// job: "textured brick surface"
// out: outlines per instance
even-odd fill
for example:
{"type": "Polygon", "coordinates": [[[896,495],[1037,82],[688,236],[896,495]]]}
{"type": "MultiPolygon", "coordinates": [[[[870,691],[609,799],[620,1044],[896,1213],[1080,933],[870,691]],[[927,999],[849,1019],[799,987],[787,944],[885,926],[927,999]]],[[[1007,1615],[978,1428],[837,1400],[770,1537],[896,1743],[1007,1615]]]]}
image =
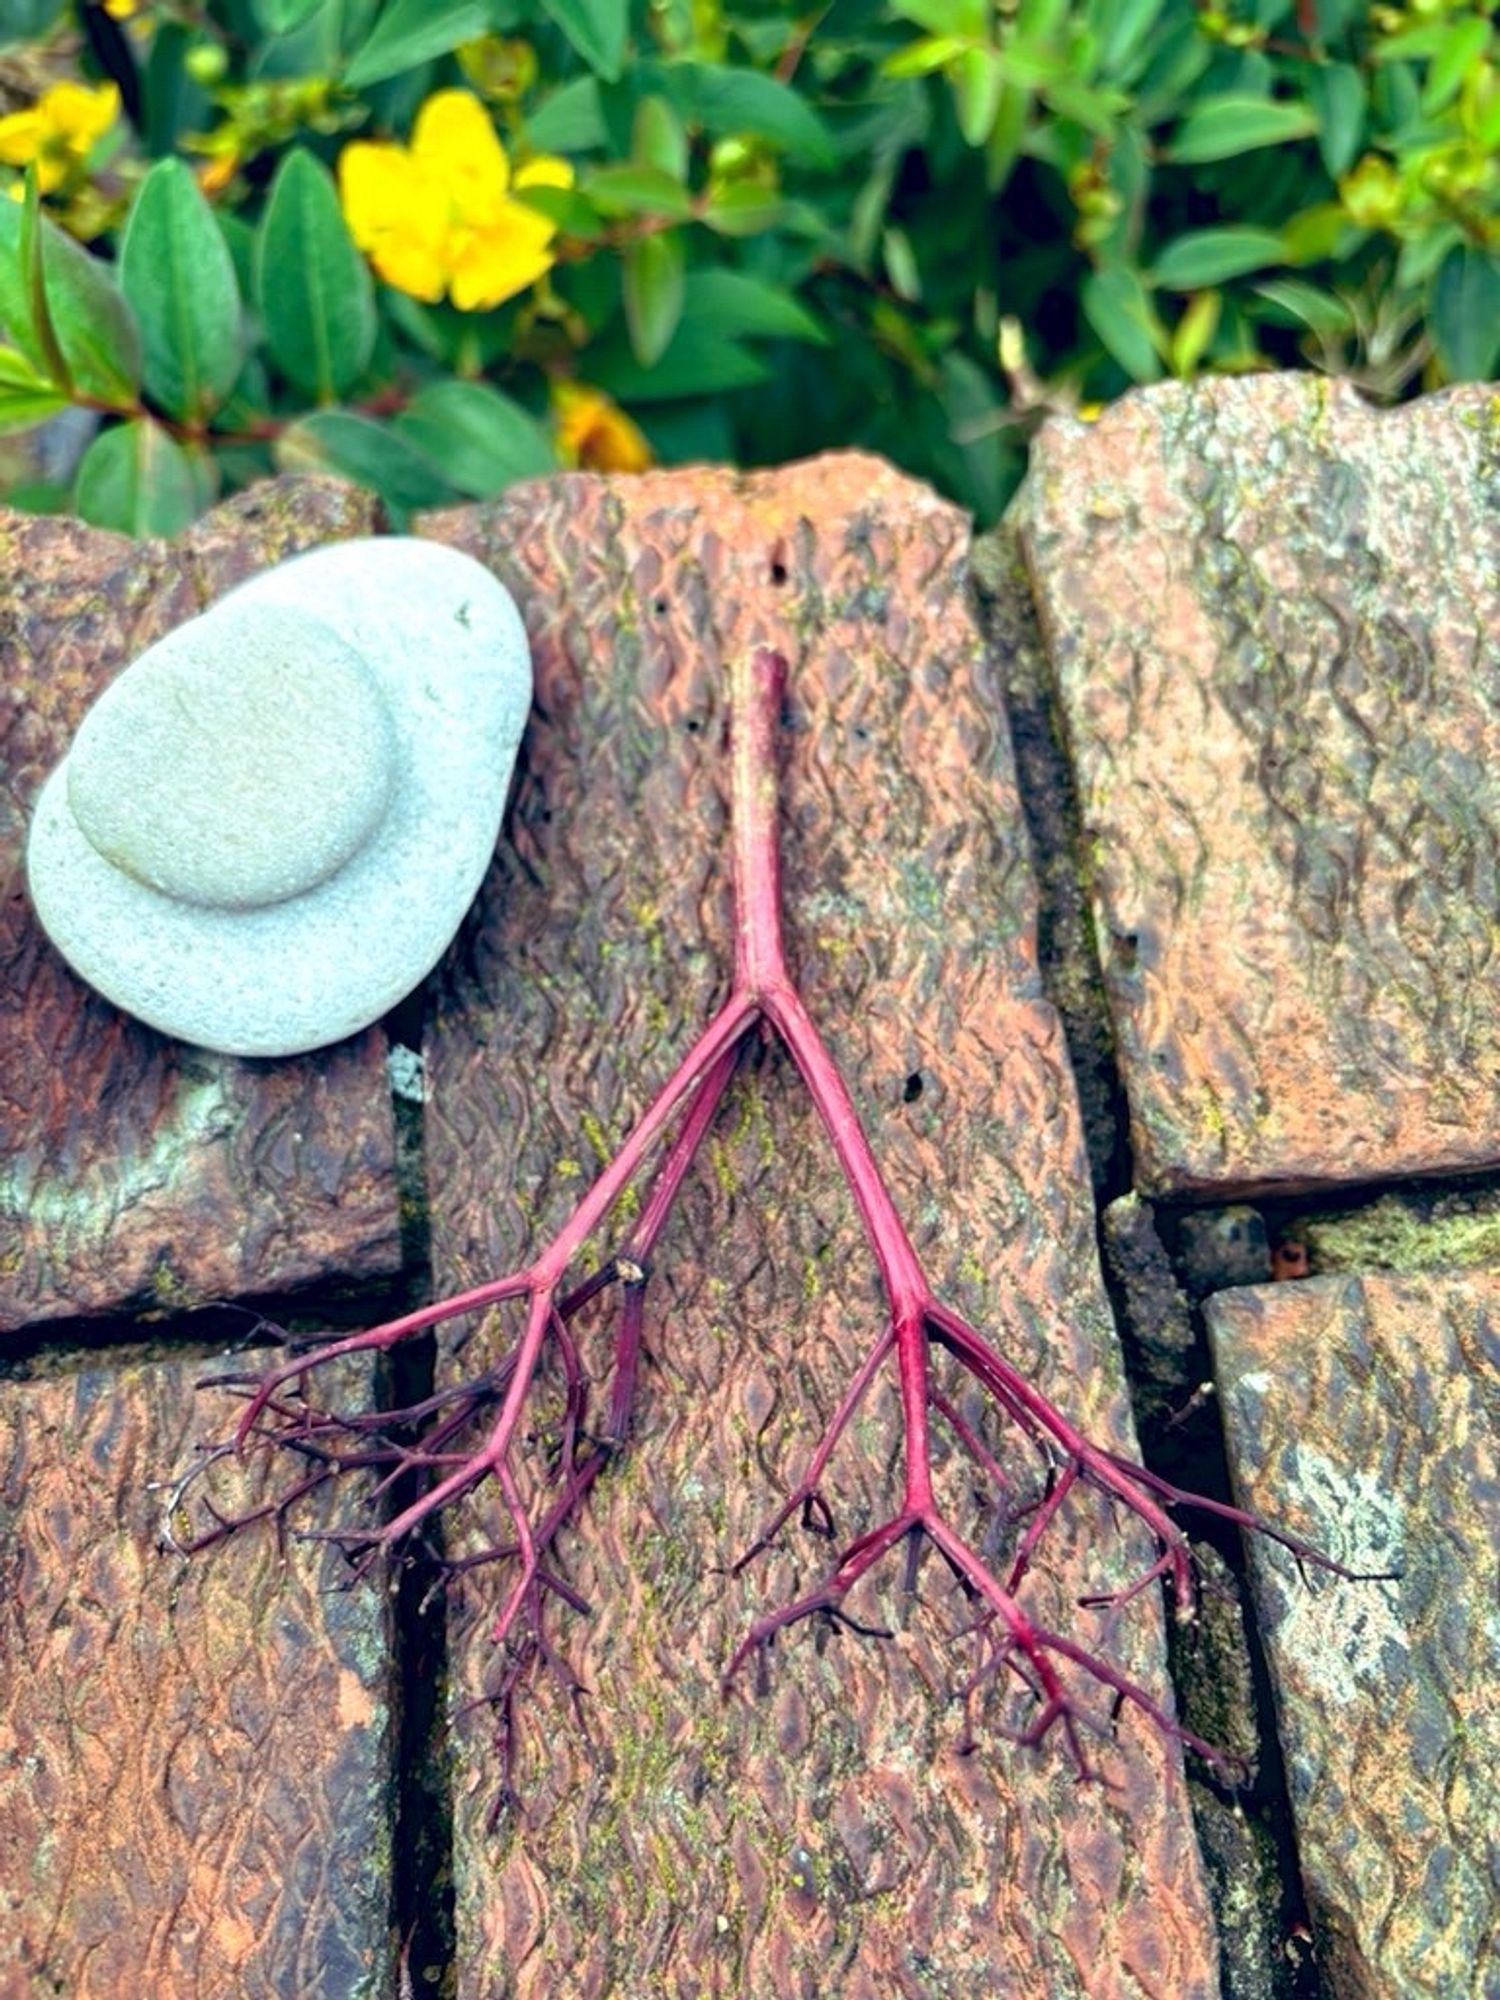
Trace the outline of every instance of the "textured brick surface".
{"type": "Polygon", "coordinates": [[[1496,1806],[1500,1796],[1500,1639],[1496,1603],[1496,1554],[1500,1539],[1500,1275],[1328,1278],[1222,1294],[1207,1307],[1233,1465],[1245,1502],[1290,1525],[1358,1571],[1400,1571],[1399,1583],[1301,1582],[1291,1560],[1261,1544],[1254,1549],[1256,1595],[1275,1686],[1304,1877],[1322,1935],[1321,1959],[1336,2000],[1489,2000],[1500,1994],[1500,1914],[1496,1806]]]}
{"type": "Polygon", "coordinates": [[[1056,421],[1040,437],[1019,518],[1076,763],[1104,964],[1131,1110],[1138,1179],[1147,1190],[1285,1186],[1477,1166],[1500,1159],[1500,992],[1494,976],[1500,828],[1500,419],[1492,392],[1476,386],[1379,413],[1349,389],[1304,375],[1170,386],[1127,397],[1092,426],[1056,421]]]}
{"type": "MultiPolygon", "coordinates": [[[[1118,1443],[1128,1435],[1116,1353],[1095,1265],[1088,1183],[1066,1053],[1036,980],[1033,898],[997,691],[963,603],[966,532],[958,514],[872,460],[846,457],[744,479],[716,471],[524,489],[496,507],[427,523],[487,561],[519,597],[536,649],[539,711],[524,751],[510,833],[449,973],[429,1038],[429,1152],[439,1284],[450,1287],[512,1265],[557,1220],[723,992],[731,945],[724,852],[723,660],[731,649],[770,640],[791,656],[784,819],[789,937],[811,1006],[841,1060],[917,1244],[946,1288],[1058,1397],[1118,1443]]],[[[794,1476],[882,1313],[871,1264],[788,1062],[771,1052],[743,1072],[657,1259],[635,1445],[560,1552],[594,1614],[556,1628],[588,1688],[586,1742],[565,1692],[544,1677],[529,1696],[517,1775],[527,1809],[485,1832],[497,1771],[483,1715],[459,1722],[456,1758],[460,1992],[465,1996],[929,1995],[959,1989],[1022,1999],[1215,1993],[1214,1950],[1178,1763],[1131,1720],[1104,1757],[1117,1789],[1078,1787],[1057,1755],[1038,1760],[993,1739],[963,1758],[950,1690],[969,1670],[964,1608],[929,1562],[912,1612],[893,1562],[859,1607],[904,1629],[894,1645],[799,1630],[776,1649],[764,1700],[747,1681],[723,1701],[718,1676],[748,1621],[819,1572],[825,1545],[797,1533],[738,1580],[725,1573],[794,1476]]],[[[898,1492],[894,1395],[886,1387],[857,1422],[828,1487],[845,1532],[883,1517],[898,1492]]],[[[1069,1600],[1125,1571],[1110,1516],[1086,1501],[1054,1548],[1036,1603],[1074,1629],[1098,1629],[1069,1600]]],[[[453,1611],[459,1691],[477,1692],[498,1666],[483,1636],[497,1582],[480,1569],[453,1611]]],[[[1160,1687],[1160,1635],[1146,1604],[1126,1657],[1160,1687]]],[[[984,1534],[967,1478],[951,1481],[960,1526],[984,1534]]],[[[1016,1478],[1035,1491],[1036,1459],[1013,1452],[1016,1478]]]]}
{"type": "Polygon", "coordinates": [[[141,650],[255,570],[316,543],[370,530],[372,503],[327,481],[283,481],[213,511],[176,545],[139,544],[74,523],[0,512],[0,1201],[0,1327],[139,1304],[178,1307],[220,1295],[274,1290],[320,1277],[373,1275],[397,1268],[399,1232],[383,1036],[374,1030],[332,1051],[272,1065],[248,1063],[187,1048],[128,1018],[77,980],[41,934],[25,894],[22,860],[28,807],[95,695],[141,650]]]}
{"type": "Polygon", "coordinates": [[[65,1379],[0,1383],[0,1988],[4,2000],[118,2000],[126,1994],[161,2000],[383,2000],[394,1988],[388,1941],[390,1716],[383,1606],[377,1593],[336,1591],[340,1558],[256,1529],[187,1563],[157,1550],[165,1499],[151,1484],[185,1468],[212,1415],[193,1388],[203,1363],[99,1366],[65,1379]]]}

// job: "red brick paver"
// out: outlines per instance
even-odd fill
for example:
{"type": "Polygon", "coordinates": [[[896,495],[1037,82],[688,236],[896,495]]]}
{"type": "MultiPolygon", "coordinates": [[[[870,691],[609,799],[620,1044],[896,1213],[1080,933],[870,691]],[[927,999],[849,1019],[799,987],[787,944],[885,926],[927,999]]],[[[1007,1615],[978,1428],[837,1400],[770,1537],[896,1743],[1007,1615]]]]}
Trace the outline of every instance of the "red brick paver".
{"type": "Polygon", "coordinates": [[[194,1392],[205,1363],[123,1363],[35,1383],[0,1382],[0,1995],[5,2000],[119,2000],[126,1995],[173,2000],[382,2000],[394,1989],[389,1940],[391,1723],[384,1607],[378,1593],[338,1591],[339,1557],[256,1530],[189,1562],[159,1552],[166,1497],[154,1487],[192,1464],[194,1443],[232,1407],[194,1392]]]}
{"type": "Polygon", "coordinates": [[[0,966],[0,1328],[136,1305],[176,1308],[218,1296],[271,1291],[318,1278],[384,1275],[399,1265],[399,1222],[384,1039],[377,1031],[313,1056],[272,1064],[242,1062],[189,1049],[128,1018],[77,980],[42,935],[25,896],[22,860],[28,807],[93,698],[132,657],[250,573],[312,544],[370,530],[373,504],[330,481],[304,480],[259,490],[215,511],[175,545],[139,544],[74,523],[0,512],[0,966]]]}
{"type": "Polygon", "coordinates": [[[1500,888],[1500,510],[1495,501],[1500,432],[1493,392],[1477,386],[1379,413],[1348,387],[1301,375],[1169,386],[1125,398],[1092,426],[1055,421],[1040,436],[1019,517],[1077,771],[1107,985],[1130,1104],[1139,1185],[1151,1191],[1287,1187],[1479,1166],[1500,1160],[1500,987],[1495,980],[1495,907],[1500,888]]]}
{"type": "Polygon", "coordinates": [[[1207,1308],[1233,1464],[1245,1502],[1284,1521],[1358,1571],[1399,1571],[1398,1582],[1303,1582],[1290,1559],[1259,1542],[1253,1549],[1258,1609],[1273,1676],[1304,1879],[1322,1933],[1320,1961],[1339,2000],[1494,2000],[1500,1955],[1500,1896],[1494,1865],[1500,1774],[1500,1635],[1496,1628],[1496,1552],[1500,1545],[1500,1274],[1334,1277],[1220,1294],[1207,1308]]]}
{"type": "MultiPolygon", "coordinates": [[[[918,1244],[951,1292],[1052,1392],[1121,1444],[1129,1434],[1116,1350],[1094,1260],[1091,1206],[1067,1055],[1036,980],[1033,893],[999,698],[964,603],[965,524],[953,510],[875,461],[845,456],[744,479],[722,471],[557,481],[427,526],[485,559],[518,594],[536,649],[538,708],[519,779],[511,832],[445,983],[429,1040],[431,1185],[439,1282],[449,1287],[513,1265],[567,1207],[722,992],[731,948],[724,853],[723,661],[731,649],[770,640],[792,659],[784,811],[789,931],[811,1006],[834,1045],[918,1244]]],[[[460,1992],[469,2000],[517,1997],[1003,1993],[1011,2000],[1217,1992],[1214,1945],[1178,1760],[1132,1721],[1105,1758],[1119,1789],[1079,1788],[1063,1764],[987,1740],[973,1757],[956,1754],[964,1611],[931,1563],[911,1613],[895,1565],[861,1608],[903,1629],[892,1645],[797,1631],[773,1655],[768,1695],[720,1697],[719,1673],[749,1619],[818,1573],[825,1546],[790,1530],[779,1552],[734,1581],[725,1570],[776,1504],[880,1320],[872,1268],[793,1073],[773,1054],[743,1074],[659,1259],[633,1454],[598,1490],[561,1560],[594,1611],[564,1634],[586,1686],[589,1748],[567,1696],[544,1676],[529,1697],[518,1776],[527,1808],[484,1831],[497,1777],[484,1716],[460,1724],[456,1754],[460,1992]]],[[[844,1530],[877,1520],[896,1495],[894,1398],[884,1392],[857,1424],[829,1489],[844,1530]]],[[[1109,1513],[1086,1504],[1052,1552],[1044,1614],[1088,1629],[1071,1598],[1124,1573],[1109,1513]]],[[[496,1585],[483,1569],[454,1609],[454,1672],[474,1692],[497,1665],[483,1635],[496,1585]]],[[[1160,1686],[1160,1629],[1145,1605],[1130,1664],[1160,1686]]],[[[953,1492],[963,1527],[983,1533],[965,1480],[953,1492]]],[[[1035,1488],[1036,1460],[1015,1453],[1016,1478],[1035,1488]]]]}

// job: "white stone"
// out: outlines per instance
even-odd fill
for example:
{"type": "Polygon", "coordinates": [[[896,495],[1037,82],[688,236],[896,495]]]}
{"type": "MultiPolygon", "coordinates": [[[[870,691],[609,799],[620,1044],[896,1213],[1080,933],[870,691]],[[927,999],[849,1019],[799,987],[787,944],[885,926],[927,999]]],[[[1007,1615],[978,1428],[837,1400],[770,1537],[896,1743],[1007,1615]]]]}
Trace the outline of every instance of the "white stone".
{"type": "Polygon", "coordinates": [[[344,1038],[383,1015],[432,969],[463,919],[492,854],[531,693],[529,648],[511,596],[476,560],[433,543],[382,537],[321,548],[253,579],[146,652],[100,697],[38,801],[27,852],[30,893],[47,932],[78,973],[117,1004],[178,1039],[238,1055],[283,1056],[344,1038]]]}

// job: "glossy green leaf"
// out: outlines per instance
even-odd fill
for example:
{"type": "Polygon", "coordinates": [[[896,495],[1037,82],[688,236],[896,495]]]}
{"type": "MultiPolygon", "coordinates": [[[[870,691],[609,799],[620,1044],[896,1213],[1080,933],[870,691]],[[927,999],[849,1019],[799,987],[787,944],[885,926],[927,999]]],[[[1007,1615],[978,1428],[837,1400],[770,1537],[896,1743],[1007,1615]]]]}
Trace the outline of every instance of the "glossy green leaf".
{"type": "Polygon", "coordinates": [[[655,168],[680,184],[687,179],[689,160],[689,143],[678,113],[664,96],[652,93],[637,105],[633,129],[632,157],[635,162],[655,168]]]}
{"type": "Polygon", "coordinates": [[[1500,360],[1500,253],[1466,243],[1450,251],[1436,274],[1431,297],[1431,324],[1438,355],[1449,381],[1481,381],[1489,378],[1500,360]]]}
{"type": "Polygon", "coordinates": [[[827,344],[830,336],[822,324],[790,290],[757,276],[720,267],[708,267],[687,273],[684,290],[683,319],[730,337],[753,336],[790,339],[813,344],[827,344]]]}
{"type": "Polygon", "coordinates": [[[1234,158],[1245,152],[1311,135],[1317,128],[1317,115],[1309,104],[1224,94],[1202,98],[1183,120],[1164,155],[1177,164],[1201,163],[1234,158]]]}
{"type": "Polygon", "coordinates": [[[433,462],[457,491],[473,499],[488,499],[519,480],[545,475],[557,466],[556,452],[544,427],[521,406],[486,384],[451,380],[432,385],[421,392],[395,422],[394,429],[433,462]]]}
{"type": "Polygon", "coordinates": [[[345,394],[364,374],[375,343],[376,317],[371,277],[345,226],[331,174],[309,152],[298,147],[284,158],[275,180],[256,244],[256,298],[272,358],[295,387],[324,403],[345,394]]]}
{"type": "Polygon", "coordinates": [[[573,153],[603,148],[607,138],[597,78],[589,76],[576,79],[553,92],[526,121],[526,133],[530,142],[537,150],[573,153]]]}
{"type": "Polygon", "coordinates": [[[580,190],[600,213],[607,216],[663,216],[686,219],[693,213],[693,198],[682,183],[653,165],[625,163],[596,169],[583,177],[580,190]]]}
{"type": "Polygon", "coordinates": [[[0,347],[0,431],[8,432],[28,428],[47,419],[69,406],[67,396],[36,370],[28,358],[17,350],[0,347]]]}
{"type": "Polygon", "coordinates": [[[950,73],[960,129],[967,143],[976,147],[984,144],[995,122],[1006,78],[1005,66],[998,52],[988,48],[969,48],[956,60],[950,73]]]}
{"type": "Polygon", "coordinates": [[[350,89],[359,90],[439,57],[484,34],[490,26],[490,9],[484,0],[390,0],[369,35],[348,65],[343,81],[350,89]]]}
{"type": "Polygon", "coordinates": [[[1301,279],[1287,277],[1265,280],[1253,288],[1256,295],[1265,300],[1282,314],[1322,335],[1338,336],[1353,330],[1353,316],[1348,306],[1342,300],[1301,279]]]}
{"type": "Polygon", "coordinates": [[[1109,77],[1127,78],[1138,58],[1144,54],[1149,36],[1163,10],[1164,0],[1094,0],[1090,10],[1090,23],[1098,37],[1098,62],[1100,74],[1109,77]]]}
{"type": "Polygon", "coordinates": [[[454,497],[454,487],[437,462],[411,438],[392,427],[347,411],[329,410],[312,413],[287,428],[275,444],[277,468],[288,471],[323,471],[336,473],[376,492],[400,523],[414,510],[443,504],[454,497]]]}
{"type": "Polygon", "coordinates": [[[34,40],[47,32],[61,13],[64,0],[5,0],[0,7],[0,47],[34,40]]]}
{"type": "Polygon", "coordinates": [[[541,0],[542,9],[563,33],[595,74],[612,83],[622,74],[628,29],[628,0],[541,0]]]}
{"type": "Polygon", "coordinates": [[[731,183],[713,194],[705,205],[701,219],[717,233],[731,237],[741,237],[759,234],[780,224],[787,212],[787,205],[780,196],[752,183],[731,183]]]}
{"type": "Polygon", "coordinates": [[[290,32],[300,26],[324,4],[324,0],[254,0],[255,12],[260,24],[268,34],[281,34],[290,32]]]}
{"type": "Polygon", "coordinates": [[[1176,291],[1194,290],[1213,285],[1281,261],[1284,253],[1281,236],[1272,230],[1245,226],[1225,226],[1189,232],[1175,239],[1159,256],[1152,277],[1157,286],[1176,291]]]}
{"type": "Polygon", "coordinates": [[[0,198],[0,319],[11,341],[50,379],[65,387],[63,375],[86,397],[114,408],[134,405],[141,381],[141,342],[136,322],[110,271],[71,238],[40,217],[28,222],[27,205],[0,198]],[[28,270],[22,263],[22,251],[34,244],[28,270]],[[45,305],[37,298],[33,279],[39,279],[45,305]]]}
{"type": "Polygon", "coordinates": [[[1448,24],[1443,42],[1431,59],[1421,99],[1421,109],[1426,116],[1433,116],[1456,97],[1468,73],[1485,59],[1494,30],[1488,20],[1471,15],[1448,24]]]}
{"type": "Polygon", "coordinates": [[[1309,97],[1317,116],[1317,136],[1323,163],[1330,178],[1336,180],[1346,172],[1357,157],[1364,134],[1367,105],[1365,81],[1359,70],[1348,63],[1330,63],[1313,68],[1308,79],[1309,97]]]}
{"type": "Polygon", "coordinates": [[[192,521],[199,508],[201,484],[187,453],[153,419],[141,418],[103,431],[88,448],[78,468],[73,499],[74,510],[86,523],[136,536],[176,536],[192,521]]]}
{"type": "Polygon", "coordinates": [[[1117,264],[1093,272],[1085,279],[1081,296],[1085,316],[1104,347],[1134,383],[1157,381],[1162,373],[1158,350],[1161,331],[1155,310],[1137,272],[1117,264]]]}
{"type": "Polygon", "coordinates": [[[680,236],[674,232],[646,235],[629,244],[624,252],[622,277],[624,309],[633,353],[643,367],[650,368],[662,357],[681,319],[684,287],[684,252],[680,236]]]}
{"type": "Polygon", "coordinates": [[[1169,339],[1168,356],[1174,375],[1184,379],[1193,375],[1218,330],[1223,304],[1222,295],[1215,290],[1199,292],[1190,301],[1169,339]]]}
{"type": "Polygon", "coordinates": [[[233,387],[243,360],[242,314],[233,261],[215,217],[189,169],[178,159],[158,161],[140,185],[124,236],[119,265],[121,286],[141,328],[145,390],[157,406],[185,422],[201,422],[213,414],[233,387]]]}
{"type": "Polygon", "coordinates": [[[617,348],[598,348],[591,352],[590,380],[624,404],[659,402],[700,395],[713,395],[766,382],[770,372],[765,363],[737,340],[723,338],[700,324],[682,325],[655,366],[644,368],[623,343],[617,348]]]}
{"type": "Polygon", "coordinates": [[[891,223],[883,232],[881,242],[882,259],[888,279],[897,296],[908,302],[920,300],[922,289],[920,268],[910,238],[905,230],[891,223]]]}
{"type": "Polygon", "coordinates": [[[891,12],[899,18],[910,22],[935,35],[948,35],[971,41],[983,39],[988,25],[986,0],[892,0],[891,12]]]}
{"type": "Polygon", "coordinates": [[[750,134],[811,167],[832,167],[838,155],[824,121],[803,96],[770,75],[713,64],[684,62],[667,65],[663,72],[666,90],[687,124],[701,126],[712,138],[750,134]]]}

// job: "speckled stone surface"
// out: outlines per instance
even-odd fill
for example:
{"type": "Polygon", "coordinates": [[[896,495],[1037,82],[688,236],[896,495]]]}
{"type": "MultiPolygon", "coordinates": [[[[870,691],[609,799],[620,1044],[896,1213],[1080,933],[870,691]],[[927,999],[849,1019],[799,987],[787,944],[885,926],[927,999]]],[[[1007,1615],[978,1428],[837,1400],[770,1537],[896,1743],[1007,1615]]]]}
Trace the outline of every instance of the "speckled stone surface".
{"type": "Polygon", "coordinates": [[[130,1013],[194,1046],[245,1056],[281,1057],[338,1042],[372,1024],[412,991],[446,949],[489,864],[532,691],[528,651],[514,603],[488,573],[462,555],[405,536],[337,542],[256,576],[135,660],[93,707],[37,802],[27,849],[27,887],[47,934],[82,977],[130,1013]]]}
{"type": "Polygon", "coordinates": [[[269,1523],[189,1562],[158,1550],[165,1496],[151,1485],[187,1469],[206,1426],[227,1427],[234,1405],[194,1391],[206,1363],[123,1363],[48,1380],[0,1382],[0,1993],[8,2000],[119,2000],[124,1994],[186,2000],[383,2000],[396,1989],[389,1924],[392,1721],[385,1612],[379,1593],[335,1590],[342,1559],[318,1545],[279,1544],[269,1523]]]}
{"type": "MultiPolygon", "coordinates": [[[[918,1247],[944,1288],[1071,1410],[1123,1445],[1129,1422],[1095,1252],[1088,1177],[1065,1047],[1037,979],[1033,890],[996,682],[965,601],[966,522],[878,461],[847,455],[742,478],[723,470],[560,480],[424,525],[494,564],[526,614],[538,677],[538,721],[527,739],[508,840],[446,975],[428,1037],[428,1156],[438,1281],[446,1289],[510,1267],[556,1223],[724,991],[732,951],[725,835],[723,661],[732,648],[770,641],[790,655],[783,823],[789,939],[811,1006],[840,1059],[918,1247]]],[[[816,1575],[827,1545],[798,1531],[736,1580],[727,1574],[796,1472],[881,1317],[874,1274],[824,1140],[786,1059],[749,1061],[656,1259],[635,1445],[596,1491],[558,1558],[594,1610],[552,1629],[590,1691],[581,1713],[545,1673],[526,1691],[517,1778],[526,1809],[485,1830],[497,1782],[492,1726],[482,1712],[459,1721],[455,1749],[459,1991],[469,2000],[764,1994],[873,2000],[964,1992],[1027,2000],[1206,2000],[1217,1994],[1216,1953],[1179,1760],[1131,1720],[1104,1758],[1115,1789],[1078,1786],[1059,1755],[1037,1759],[991,1736],[966,1757],[950,1692],[967,1672],[962,1609],[929,1563],[913,1610],[894,1561],[861,1602],[867,1616],[902,1628],[893,1645],[801,1630],[776,1648],[763,1700],[750,1673],[725,1701],[719,1676],[749,1620],[816,1575]]],[[[1087,1499],[1051,1548],[1035,1602],[1069,1629],[1093,1629],[1071,1600],[1144,1558],[1087,1499]]],[[[887,1384],[861,1415],[828,1489],[843,1533],[877,1521],[896,1495],[895,1395],[887,1384]]],[[[456,1702],[485,1685],[494,1572],[477,1570],[452,1607],[456,1702]]],[[[1148,1603],[1121,1643],[1133,1671],[1162,1686],[1160,1625],[1148,1603]]],[[[960,1526],[983,1532],[968,1481],[953,1480],[960,1526]]],[[[1035,1454],[1007,1455],[1020,1482],[1036,1480],[1035,1454]]],[[[589,1366],[603,1366],[602,1327],[585,1344],[589,1366]]]]}
{"type": "Polygon", "coordinates": [[[175,1309],[210,1297],[269,1292],[330,1275],[357,1279],[395,1270],[400,1254],[393,1125],[379,1030],[319,1057],[256,1065],[189,1049],[128,1018],[81,983],[43,936],[25,889],[21,852],[30,807],[93,699],[131,658],[250,574],[314,544],[371,531],[372,502],[331,481],[284,480],[215,509],[174,545],[139,544],[71,522],[0,512],[0,1052],[0,1329],[138,1304],[175,1309]]]}
{"type": "Polygon", "coordinates": [[[1495,958],[1500,838],[1500,404],[1478,385],[1377,412],[1349,387],[1300,374],[1166,386],[1127,396],[1091,426],[1058,419],[1040,434],[1018,515],[1076,769],[1104,968],[1130,1107],[1138,1182],[1144,1191],[1284,1187],[1483,1166],[1500,1159],[1500,992],[1495,958]]]}
{"type": "Polygon", "coordinates": [[[1500,1274],[1334,1277],[1219,1294],[1207,1308],[1233,1468],[1243,1502],[1283,1522],[1359,1572],[1400,1571],[1400,1581],[1356,1583],[1315,1575],[1304,1584],[1290,1558],[1261,1542],[1251,1551],[1261,1627],[1273,1676],[1304,1880],[1320,1933],[1320,1962],[1335,2000],[1495,2000],[1500,1991],[1500,1913],[1496,1803],[1500,1798],[1500,1614],[1495,1586],[1500,1514],[1500,1274]]]}

